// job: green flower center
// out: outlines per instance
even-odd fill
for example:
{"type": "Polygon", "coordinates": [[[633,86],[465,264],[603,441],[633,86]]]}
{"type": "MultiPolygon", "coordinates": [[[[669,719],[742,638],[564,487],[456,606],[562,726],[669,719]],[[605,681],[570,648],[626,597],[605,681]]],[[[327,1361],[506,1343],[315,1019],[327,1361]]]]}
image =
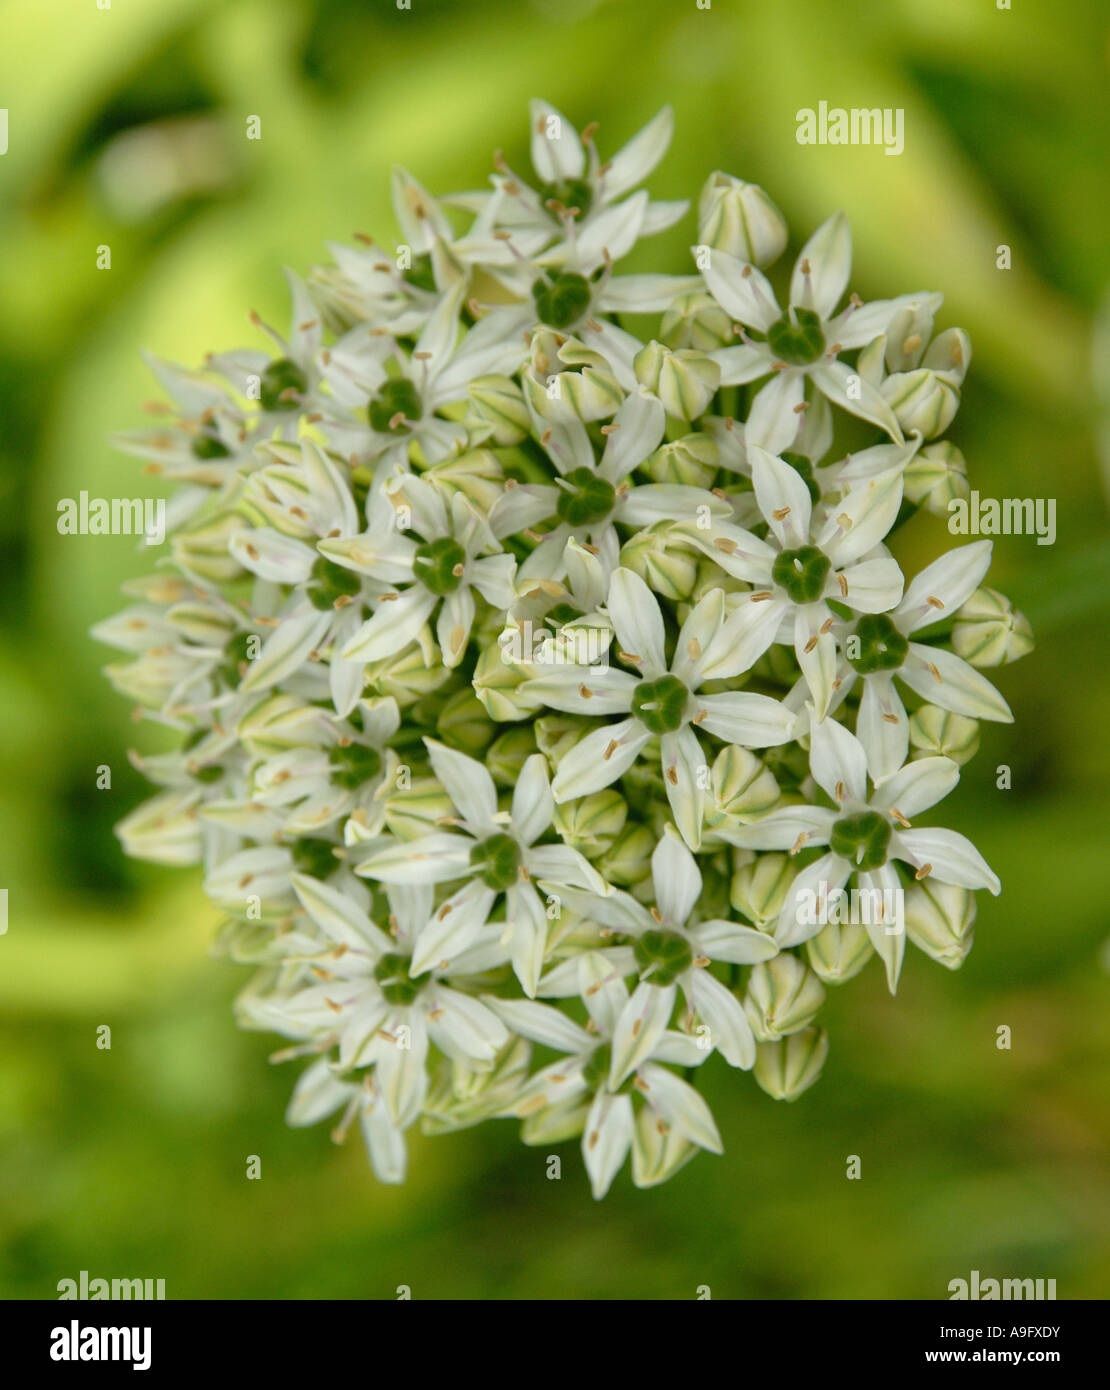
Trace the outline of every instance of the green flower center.
{"type": "Polygon", "coordinates": [[[449,536],[419,546],[413,560],[416,575],[430,592],[441,597],[456,591],[462,580],[466,557],[462,547],[449,536]]]}
{"type": "Polygon", "coordinates": [[[394,379],[386,382],[368,405],[368,417],[371,427],[380,434],[405,428],[405,421],[420,421],[423,407],[420,395],[413,383],[406,379],[394,379]],[[398,416],[404,417],[397,421],[398,416]]]}
{"type": "Polygon", "coordinates": [[[693,960],[693,953],[687,941],[677,933],[653,930],[645,933],[634,942],[634,954],[639,967],[641,980],[662,986],[671,985],[682,972],[691,967],[693,960]]]}
{"type": "Polygon", "coordinates": [[[632,711],[651,733],[658,735],[676,731],[683,724],[688,696],[688,689],[675,675],[667,674],[653,681],[642,682],[632,696],[632,711]]]}
{"type": "Polygon", "coordinates": [[[568,487],[560,489],[556,512],[561,520],[575,527],[585,526],[602,521],[611,513],[615,501],[616,493],[612,484],[586,467],[579,467],[568,474],[563,481],[568,487]]]}
{"type": "Polygon", "coordinates": [[[309,583],[306,587],[307,596],[314,607],[321,611],[330,610],[340,597],[352,597],[360,592],[361,580],[355,572],[338,565],[320,555],[314,562],[309,583]]]}
{"type": "Polygon", "coordinates": [[[819,315],[811,309],[793,308],[767,330],[767,341],[777,358],[792,365],[804,365],[814,362],[824,350],[825,342],[819,315]]]}
{"type": "Polygon", "coordinates": [[[879,868],[886,862],[886,853],[892,834],[891,824],[885,817],[874,811],[867,811],[838,820],[833,825],[830,836],[830,849],[836,854],[846,859],[858,870],[867,871],[879,868]]]}
{"type": "Polygon", "coordinates": [[[435,291],[437,287],[434,276],[431,255],[425,254],[415,257],[409,269],[404,271],[402,277],[405,282],[419,289],[427,291],[435,291]]]}
{"type": "Polygon", "coordinates": [[[335,746],[329,750],[328,757],[333,769],[332,780],[342,788],[354,791],[379,775],[381,767],[381,757],[377,751],[364,745],[353,743],[345,747],[335,746]]]}
{"type": "Polygon", "coordinates": [[[196,459],[205,460],[229,457],[230,451],[218,436],[206,431],[201,431],[193,436],[191,443],[191,452],[196,459]]]}
{"type": "Polygon", "coordinates": [[[816,504],[820,498],[820,489],[814,476],[813,465],[809,458],[797,452],[788,451],[779,456],[796,471],[806,484],[812,502],[816,504]]]}
{"type": "Polygon", "coordinates": [[[519,846],[509,834],[498,833],[475,845],[470,852],[470,866],[488,887],[496,891],[505,891],[517,881],[519,867],[521,860],[519,846]]]}
{"type": "Polygon", "coordinates": [[[300,401],[296,398],[307,393],[308,383],[305,374],[297,364],[288,359],[277,359],[269,364],[261,376],[260,385],[260,403],[265,411],[297,411],[300,407],[300,401]]]}
{"type": "MultiPolygon", "coordinates": [[[[864,615],[858,622],[855,632],[859,642],[859,655],[847,657],[857,672],[867,674],[882,670],[894,670],[902,665],[908,652],[908,642],[888,615],[864,615]]],[[[853,646],[849,638],[849,650],[853,646]]]]}
{"type": "Polygon", "coordinates": [[[409,975],[410,958],[394,953],[388,953],[381,958],[375,968],[374,975],[380,987],[383,996],[389,1004],[403,1006],[413,1002],[428,981],[428,974],[414,978],[409,975]]]}
{"type": "Polygon", "coordinates": [[[579,217],[584,217],[590,209],[592,201],[592,193],[588,181],[581,179],[569,179],[561,182],[545,184],[541,186],[541,197],[543,202],[556,201],[569,211],[574,209],[579,217]]]}
{"type": "Polygon", "coordinates": [[[584,1066],[582,1072],[582,1077],[588,1089],[593,1093],[605,1085],[611,1069],[611,1044],[602,1042],[593,1052],[584,1066]]]}
{"type": "Polygon", "coordinates": [[[237,688],[241,678],[240,665],[249,661],[248,647],[254,634],[247,632],[241,632],[234,635],[229,641],[225,650],[224,661],[220,668],[220,673],[226,685],[232,688],[237,688]]]}
{"type": "Polygon", "coordinates": [[[558,274],[551,284],[538,279],[531,288],[538,315],[543,323],[557,329],[564,329],[576,322],[587,311],[590,301],[590,288],[584,277],[573,273],[558,274]]]}
{"type": "Polygon", "coordinates": [[[298,872],[319,879],[325,879],[339,866],[334,854],[335,845],[331,841],[315,838],[303,838],[296,841],[292,848],[294,866],[298,872]]]}
{"type": "Polygon", "coordinates": [[[795,550],[783,551],[775,559],[772,569],[772,579],[797,604],[811,603],[820,598],[831,566],[829,559],[816,547],[807,545],[795,550]]]}

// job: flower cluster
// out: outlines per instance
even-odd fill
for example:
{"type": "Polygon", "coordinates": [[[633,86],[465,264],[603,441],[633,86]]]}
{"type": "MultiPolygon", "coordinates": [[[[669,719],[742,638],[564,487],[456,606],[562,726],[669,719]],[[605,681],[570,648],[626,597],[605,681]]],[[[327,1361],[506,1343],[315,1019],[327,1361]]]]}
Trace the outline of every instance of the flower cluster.
{"type": "Polygon", "coordinates": [[[975,890],[1000,883],[966,837],[916,821],[952,790],[977,745],[977,720],[1011,720],[1008,705],[979,669],[1013,660],[1032,645],[1025,620],[984,583],[991,543],[962,544],[907,581],[886,542],[919,508],[938,514],[969,490],[963,458],[942,436],[956,412],[971,349],[961,329],[933,333],[939,293],[865,302],[850,294],[851,234],[841,213],[816,230],[777,290],[766,272],[788,243],[783,217],[761,188],[715,172],[701,193],[691,275],[615,273],[636,242],[676,223],[689,209],[638,190],[671,139],[667,110],[609,159],[545,102],[531,107],[531,176],[496,158],[490,189],[439,199],[399,169],[391,189],[402,245],[331,246],[332,264],[290,281],[293,305],[287,337],[254,319],[273,345],[211,356],[199,372],[151,362],[172,402],[154,428],[118,435],[119,444],[180,485],[169,505],[170,542],[156,573],[128,585],[129,607],[95,631],[128,656],[106,672],[147,718],[174,730],[174,751],[133,758],[160,790],[118,827],[127,853],[164,864],[203,864],[205,890],[226,915],[221,946],[258,970],[237,1004],[241,1023],[290,1040],[276,1058],[309,1058],[287,1112],[294,1125],[336,1116],[337,1139],[357,1120],[379,1179],[403,1180],[409,1127],[437,1134],[499,1116],[520,1119],[524,1143],[547,1146],[579,1135],[594,1196],[603,1196],[629,1154],[636,1185],[655,1185],[721,1137],[697,1082],[704,1063],[750,1071],[770,1096],[792,1101],[818,1078],[828,1046],[817,1017],[827,986],[850,979],[876,954],[893,991],[907,941],[952,969],[971,948],[975,890]]]}

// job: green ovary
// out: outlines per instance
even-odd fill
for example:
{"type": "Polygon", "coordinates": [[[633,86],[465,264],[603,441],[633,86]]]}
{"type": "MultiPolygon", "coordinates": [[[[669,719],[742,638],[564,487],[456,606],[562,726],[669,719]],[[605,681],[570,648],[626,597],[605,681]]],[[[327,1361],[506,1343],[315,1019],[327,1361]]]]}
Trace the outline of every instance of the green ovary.
{"type": "Polygon", "coordinates": [[[869,871],[881,867],[886,861],[886,854],[892,834],[891,823],[877,812],[869,811],[840,819],[833,824],[830,836],[830,848],[832,852],[847,860],[858,870],[869,871]]]}
{"type": "Polygon", "coordinates": [[[586,466],[571,471],[564,480],[570,489],[561,489],[557,505],[557,513],[560,520],[574,527],[580,527],[601,522],[610,515],[617,497],[611,483],[597,475],[586,466]]]}
{"type": "Polygon", "coordinates": [[[632,712],[652,734],[658,735],[676,731],[684,722],[688,693],[687,687],[675,676],[669,674],[652,681],[641,683],[632,698],[631,706],[632,712]]]}
{"type": "Polygon", "coordinates": [[[473,846],[470,855],[470,865],[487,886],[496,891],[505,891],[516,882],[521,861],[519,848],[515,840],[507,834],[496,834],[473,846]]]}
{"type": "Polygon", "coordinates": [[[819,358],[825,346],[820,317],[812,310],[796,307],[771,326],[767,333],[768,344],[779,359],[792,365],[808,365],[819,358]]]}
{"type": "Polygon", "coordinates": [[[446,537],[421,545],[417,550],[413,560],[416,576],[432,594],[443,597],[457,590],[462,580],[466,557],[462,547],[451,538],[446,537]]]}
{"type": "Polygon", "coordinates": [[[815,546],[805,546],[794,550],[784,551],[777,556],[772,567],[772,581],[785,591],[794,603],[803,604],[815,602],[821,597],[831,565],[830,560],[815,546]]]}
{"type": "Polygon", "coordinates": [[[687,941],[677,933],[652,930],[643,934],[634,942],[634,954],[640,970],[641,979],[653,984],[664,986],[672,984],[682,972],[693,965],[693,953],[687,941]]]}

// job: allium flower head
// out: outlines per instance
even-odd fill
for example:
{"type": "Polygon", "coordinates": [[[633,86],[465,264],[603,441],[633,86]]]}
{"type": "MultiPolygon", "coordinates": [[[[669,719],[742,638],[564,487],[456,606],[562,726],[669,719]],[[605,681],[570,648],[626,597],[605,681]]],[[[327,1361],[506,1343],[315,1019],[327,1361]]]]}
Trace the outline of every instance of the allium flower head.
{"type": "Polygon", "coordinates": [[[500,1118],[517,1122],[529,1146],[579,1139],[592,1194],[603,1197],[629,1156],[635,1185],[659,1184],[722,1139],[698,1084],[704,1066],[751,1073],[768,1096],[793,1102],[817,1081],[831,1041],[817,1020],[827,993],[879,959],[893,991],[910,941],[930,960],[955,969],[971,948],[976,890],[1001,884],[967,837],[926,822],[972,767],[979,719],[1010,720],[1009,705],[977,668],[1007,664],[1032,645],[1027,621],[985,583],[990,542],[962,544],[905,581],[893,531],[967,488],[966,463],[944,434],[956,414],[971,347],[962,329],[934,330],[942,296],[924,291],[863,304],[849,292],[852,244],[845,214],[833,211],[775,286],[789,230],[762,188],[715,170],[697,200],[696,274],[621,274],[617,265],[638,243],[687,215],[687,202],[654,202],[641,184],[668,150],[674,120],[667,109],[608,157],[598,137],[539,100],[529,108],[528,170],[497,154],[488,188],[439,197],[398,167],[389,190],[402,244],[332,245],[333,264],[287,276],[293,303],[288,333],[253,320],[263,344],[209,356],[199,371],[150,362],[171,402],[158,430],[123,432],[116,441],[180,486],[168,509],[169,551],[156,573],[127,584],[127,608],[95,629],[121,656],[106,673],[147,719],[175,732],[177,748],[132,757],[157,790],[117,827],[126,852],[165,865],[202,865],[205,891],[225,914],[221,949],[257,970],[236,1005],[240,1023],[286,1037],[274,1060],[307,1058],[286,1117],[299,1126],[334,1116],[337,1142],[357,1123],[379,1180],[402,1182],[412,1130],[434,1135],[500,1118]],[[844,888],[897,897],[900,911],[859,921],[819,915],[844,888]],[[839,457],[838,424],[874,437],[839,457]]]}

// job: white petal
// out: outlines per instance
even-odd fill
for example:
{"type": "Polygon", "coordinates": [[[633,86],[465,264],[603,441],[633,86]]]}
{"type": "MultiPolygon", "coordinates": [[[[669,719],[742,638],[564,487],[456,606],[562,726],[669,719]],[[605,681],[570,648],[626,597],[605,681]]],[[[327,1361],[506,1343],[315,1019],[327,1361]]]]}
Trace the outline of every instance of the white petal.
{"type": "Polygon", "coordinates": [[[513,793],[511,817],[514,832],[519,844],[529,846],[551,825],[554,809],[546,760],[542,754],[536,753],[525,761],[513,793]]]}
{"type": "Polygon", "coordinates": [[[837,211],[814,233],[802,248],[793,271],[790,290],[790,304],[815,310],[822,319],[830,319],[847,287],[852,265],[852,245],[850,228],[844,213],[837,211]]]}
{"type": "Polygon", "coordinates": [[[547,922],[544,905],[532,884],[517,884],[507,890],[506,897],[506,921],[511,931],[510,940],[511,963],[520,985],[529,998],[534,997],[542,972],[547,936],[547,922]]]}
{"type": "Polygon", "coordinates": [[[327,935],[338,943],[363,951],[369,946],[374,952],[384,954],[391,952],[393,948],[390,938],[378,928],[347,894],[311,876],[293,872],[290,880],[300,902],[308,914],[327,935]]]}
{"type": "Polygon", "coordinates": [[[608,161],[609,166],[601,181],[602,194],[607,202],[620,197],[643,182],[664,156],[673,136],[674,120],[672,107],[667,105],[608,161]]]}
{"type": "MultiPolygon", "coordinates": [[[[775,456],[787,449],[795,439],[801,422],[797,408],[804,400],[804,376],[800,371],[788,369],[776,371],[768,383],[761,388],[754,399],[745,428],[745,440],[750,450],[755,445],[775,456]]],[[[809,494],[802,484],[808,502],[809,494]]]]}
{"type": "Polygon", "coordinates": [[[663,987],[647,982],[639,983],[622,1010],[613,1032],[609,1086],[615,1091],[651,1052],[670,1020],[674,1007],[676,988],[673,984],[663,987]]]}
{"type": "Polygon", "coordinates": [[[510,1031],[563,1053],[573,1054],[591,1051],[597,1044],[597,1039],[557,1008],[529,1000],[503,999],[483,995],[483,1001],[506,1025],[510,1031]]]}
{"type": "Polygon", "coordinates": [[[832,615],[823,602],[796,607],[794,617],[794,651],[812,697],[815,715],[820,720],[827,715],[837,669],[837,656],[836,641],[831,630],[825,630],[832,615]]]}
{"type": "Polygon", "coordinates": [[[701,892],[702,879],[693,856],[669,825],[651,857],[652,873],[657,907],[668,922],[678,928],[684,927],[701,892]]]}
{"type": "Polygon", "coordinates": [[[611,1096],[601,1092],[595,1099],[587,1117],[582,1140],[582,1148],[585,1165],[590,1178],[593,1196],[599,1200],[606,1194],[616,1174],[624,1162],[632,1142],[634,1120],[631,1099],[627,1096],[611,1096]]]}
{"type": "Polygon", "coordinates": [[[661,755],[665,789],[678,831],[689,847],[696,850],[700,845],[704,813],[706,773],[707,763],[699,742],[691,727],[687,725],[676,733],[664,734],[661,740],[661,755]]]}
{"type": "Polygon", "coordinates": [[[841,724],[831,717],[811,724],[810,768],[815,780],[836,805],[843,801],[867,802],[867,764],[865,752],[859,740],[841,724]]]}
{"type": "Polygon", "coordinates": [[[832,825],[837,817],[837,812],[823,807],[799,805],[785,807],[737,830],[735,842],[738,846],[754,849],[790,850],[802,835],[806,842],[813,845],[827,843],[832,825]]]}
{"type": "Polygon", "coordinates": [[[877,784],[901,767],[905,761],[909,745],[909,725],[905,710],[889,672],[876,672],[865,677],[856,728],[857,735],[866,752],[869,773],[873,782],[877,784]]]}
{"type": "MultiPolygon", "coordinates": [[[[757,268],[721,251],[711,250],[708,257],[709,264],[703,272],[709,291],[723,308],[741,323],[766,332],[782,315],[770,283],[757,268]]],[[[696,257],[700,248],[695,247],[693,251],[696,257]]]]}
{"type": "Polygon", "coordinates": [[[628,719],[596,730],[582,739],[559,763],[552,784],[553,797],[559,803],[601,790],[619,778],[632,764],[651,736],[638,720],[628,719]]]}
{"type": "Polygon", "coordinates": [[[643,662],[641,670],[645,678],[650,680],[662,674],[667,669],[664,648],[664,625],[657,598],[641,578],[631,570],[621,567],[613,573],[610,585],[607,607],[621,650],[641,658],[643,662]]]}
{"type": "Polygon", "coordinates": [[[752,443],[751,436],[747,435],[748,451],[756,497],[760,510],[784,549],[796,549],[806,544],[809,536],[812,507],[809,491],[799,473],[786,462],[752,443]]]}
{"type": "Polygon", "coordinates": [[[782,949],[799,945],[817,935],[823,928],[822,922],[806,920],[823,915],[828,896],[840,889],[847,881],[852,871],[850,863],[839,855],[829,853],[803,868],[795,878],[788,889],[776,926],[775,938],[782,949]]]}
{"type": "Polygon", "coordinates": [[[433,769],[460,814],[476,835],[492,834],[499,829],[494,819],[497,813],[497,792],[492,778],[483,764],[431,738],[424,738],[433,769]]]}
{"type": "Polygon", "coordinates": [[[901,632],[907,634],[953,614],[979,586],[990,566],[993,541],[981,540],[951,550],[929,565],[909,583],[894,619],[901,632]]]}
{"type": "Polygon", "coordinates": [[[832,404],[883,429],[897,443],[903,443],[903,435],[894,412],[876,388],[862,378],[844,363],[839,361],[827,361],[811,368],[809,374],[815,383],[832,404]]]}
{"type": "Polygon", "coordinates": [[[889,612],[901,599],[904,581],[901,570],[896,561],[889,557],[878,557],[849,566],[836,575],[830,573],[824,596],[843,603],[858,612],[871,613],[889,612]],[[843,587],[839,582],[843,575],[843,587]]]}
{"type": "Polygon", "coordinates": [[[909,818],[934,805],[950,793],[959,781],[959,766],[952,759],[942,756],[933,756],[911,762],[889,777],[874,790],[870,805],[882,809],[897,809],[904,817],[909,818]]]}
{"type": "Polygon", "coordinates": [[[754,1037],[740,1001],[719,981],[706,970],[694,966],[683,977],[689,1003],[709,1029],[712,1044],[732,1066],[747,1070],[753,1066],[756,1054],[754,1037]]]}
{"type": "Polygon", "coordinates": [[[896,518],[901,505],[903,490],[903,474],[900,467],[854,486],[834,508],[816,543],[838,569],[848,565],[868,552],[887,535],[896,518]]]}
{"type": "Polygon", "coordinates": [[[416,637],[436,606],[437,597],[424,589],[422,585],[413,585],[395,601],[380,601],[376,613],[360,629],[341,651],[343,659],[373,662],[400,652],[416,637]]]}
{"type": "Polygon", "coordinates": [[[585,154],[578,132],[559,111],[544,100],[535,99],[530,102],[531,138],[531,158],[533,167],[541,182],[550,184],[581,178],[585,170],[585,154]]]}
{"type": "Polygon", "coordinates": [[[643,1093],[649,1104],[654,1107],[666,1123],[691,1142],[713,1153],[723,1153],[723,1144],[707,1102],[695,1089],[672,1072],[654,1063],[647,1063],[642,1070],[643,1093]]]}
{"type": "Polygon", "coordinates": [[[696,944],[699,952],[711,960],[747,965],[765,962],[778,953],[779,946],[771,936],[754,928],[722,919],[711,919],[700,923],[689,931],[690,940],[696,944]]]}
{"type": "Polygon", "coordinates": [[[1008,704],[986,677],[958,656],[944,649],[911,642],[906,660],[897,675],[922,698],[942,708],[964,716],[1008,723],[1014,720],[1008,704]]]}
{"type": "Polygon", "coordinates": [[[931,875],[941,882],[970,889],[987,888],[995,897],[1002,891],[1000,882],[973,844],[963,835],[950,830],[937,828],[921,828],[896,832],[892,838],[890,854],[905,860],[919,869],[931,864],[931,875]]]}

